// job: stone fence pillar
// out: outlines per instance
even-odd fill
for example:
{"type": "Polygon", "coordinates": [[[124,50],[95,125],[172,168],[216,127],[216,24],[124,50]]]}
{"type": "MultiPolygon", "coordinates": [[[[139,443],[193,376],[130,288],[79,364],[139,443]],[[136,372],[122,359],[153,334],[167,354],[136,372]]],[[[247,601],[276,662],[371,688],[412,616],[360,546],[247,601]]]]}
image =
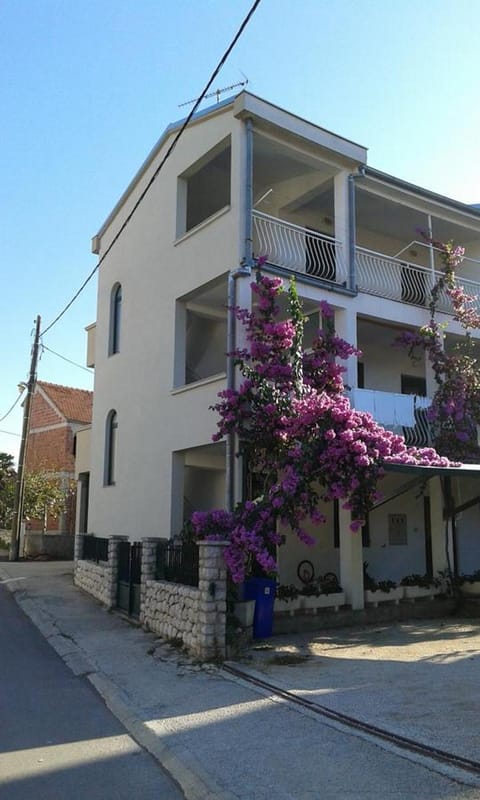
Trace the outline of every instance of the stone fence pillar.
{"type": "Polygon", "coordinates": [[[84,534],[80,533],[76,533],[74,543],[74,561],[75,563],[83,557],[83,540],[84,534]]]}
{"type": "Polygon", "coordinates": [[[105,587],[106,603],[107,608],[112,608],[116,606],[117,602],[118,573],[119,569],[119,546],[121,542],[128,541],[129,536],[110,536],[108,542],[108,561],[105,570],[105,579],[106,583],[105,587]]]}
{"type": "Polygon", "coordinates": [[[146,537],[142,539],[141,570],[140,607],[139,620],[143,624],[144,618],[146,591],[146,582],[155,579],[156,571],[156,558],[157,542],[167,540],[157,537],[146,537]]]}
{"type": "Polygon", "coordinates": [[[221,659],[225,657],[226,635],[226,605],[227,571],[223,553],[229,542],[207,541],[198,542],[199,550],[199,570],[198,639],[198,657],[203,660],[221,659]]]}

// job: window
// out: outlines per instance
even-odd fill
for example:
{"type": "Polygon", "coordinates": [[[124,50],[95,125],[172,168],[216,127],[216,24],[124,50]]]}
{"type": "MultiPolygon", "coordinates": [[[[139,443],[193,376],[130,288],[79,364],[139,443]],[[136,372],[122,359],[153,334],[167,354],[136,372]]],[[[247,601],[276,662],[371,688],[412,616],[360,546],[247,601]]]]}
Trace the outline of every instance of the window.
{"type": "Polygon", "coordinates": [[[415,395],[425,397],[426,395],[426,380],[424,377],[401,374],[401,394],[415,395]]]}
{"type": "Polygon", "coordinates": [[[365,388],[365,366],[363,362],[357,361],[357,386],[361,389],[365,388]]]}
{"type": "Polygon", "coordinates": [[[408,545],[407,528],[407,514],[388,514],[388,535],[389,545],[393,546],[398,545],[408,545]]]}
{"type": "Polygon", "coordinates": [[[121,321],[122,299],[122,289],[121,285],[117,283],[113,288],[111,293],[110,312],[109,352],[109,356],[119,352],[120,344],[121,321]]]}
{"type": "Polygon", "coordinates": [[[231,168],[231,148],[229,139],[223,141],[193,165],[179,178],[178,191],[178,213],[177,236],[182,235],[230,204],[231,168]]]}
{"type": "Polygon", "coordinates": [[[116,458],[118,427],[118,422],[116,410],[111,410],[107,416],[106,424],[105,447],[105,458],[104,481],[104,485],[115,485],[115,474],[116,458]]]}

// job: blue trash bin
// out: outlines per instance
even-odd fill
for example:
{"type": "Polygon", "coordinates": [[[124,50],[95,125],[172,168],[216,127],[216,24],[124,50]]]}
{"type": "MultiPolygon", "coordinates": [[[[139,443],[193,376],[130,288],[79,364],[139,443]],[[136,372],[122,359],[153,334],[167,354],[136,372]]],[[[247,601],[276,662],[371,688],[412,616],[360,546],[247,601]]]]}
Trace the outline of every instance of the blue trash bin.
{"type": "Polygon", "coordinates": [[[255,599],[255,609],[253,627],[253,638],[266,638],[272,636],[273,626],[274,605],[276,590],[276,581],[271,579],[263,578],[251,578],[244,582],[244,599],[247,600],[255,599]]]}

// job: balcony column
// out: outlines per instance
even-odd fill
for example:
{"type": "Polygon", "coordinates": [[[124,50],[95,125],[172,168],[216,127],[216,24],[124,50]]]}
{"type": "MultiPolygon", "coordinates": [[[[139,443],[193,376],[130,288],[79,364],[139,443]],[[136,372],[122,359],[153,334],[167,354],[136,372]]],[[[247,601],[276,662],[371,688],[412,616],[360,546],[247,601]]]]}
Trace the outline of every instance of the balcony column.
{"type": "Polygon", "coordinates": [[[183,453],[174,452],[172,455],[172,473],[171,496],[171,529],[172,535],[179,535],[183,527],[184,517],[185,476],[185,457],[183,453]]]}
{"type": "Polygon", "coordinates": [[[340,582],[346,597],[346,601],[355,610],[364,609],[363,563],[363,548],[361,530],[355,533],[350,530],[351,516],[350,511],[343,509],[340,500],[339,509],[340,580],[340,582]]]}
{"type": "MultiPolygon", "coordinates": [[[[432,572],[434,576],[440,571],[446,571],[448,566],[445,542],[445,528],[446,522],[444,518],[444,499],[440,477],[435,477],[429,480],[430,513],[431,521],[432,572]]],[[[448,541],[449,547],[449,557],[452,570],[454,569],[454,561],[453,540],[451,526],[451,522],[449,521],[448,541]]]]}
{"type": "Polygon", "coordinates": [[[335,238],[341,245],[339,254],[341,259],[340,264],[337,264],[337,281],[341,282],[345,279],[347,288],[354,289],[353,283],[352,272],[350,238],[353,233],[351,230],[350,197],[348,172],[343,171],[336,174],[334,178],[334,232],[335,238]]]}
{"type": "MultiPolygon", "coordinates": [[[[243,498],[243,458],[235,456],[239,451],[239,438],[235,435],[227,439],[226,498],[226,508],[232,510],[243,498]]],[[[232,305],[251,311],[252,305],[252,295],[251,284],[255,279],[254,275],[246,274],[237,275],[234,282],[234,300],[232,305]]],[[[233,318],[233,330],[232,334],[233,342],[233,347],[227,346],[227,350],[240,349],[246,348],[247,344],[244,326],[233,318]]],[[[239,368],[235,368],[232,372],[231,380],[232,388],[238,388],[243,379],[239,368]]]]}
{"type": "MultiPolygon", "coordinates": [[[[335,311],[335,330],[337,335],[355,347],[357,346],[357,314],[351,310],[337,308],[335,311]]],[[[347,386],[352,388],[357,387],[358,380],[357,377],[357,356],[351,356],[347,361],[342,363],[346,370],[344,374],[344,381],[347,386]]]]}
{"type": "MultiPolygon", "coordinates": [[[[430,361],[427,352],[425,352],[424,357],[425,369],[426,387],[426,391],[427,397],[432,398],[435,394],[438,388],[433,369],[430,361]]],[[[445,347],[445,340],[441,339],[441,344],[443,350],[445,347]]]]}

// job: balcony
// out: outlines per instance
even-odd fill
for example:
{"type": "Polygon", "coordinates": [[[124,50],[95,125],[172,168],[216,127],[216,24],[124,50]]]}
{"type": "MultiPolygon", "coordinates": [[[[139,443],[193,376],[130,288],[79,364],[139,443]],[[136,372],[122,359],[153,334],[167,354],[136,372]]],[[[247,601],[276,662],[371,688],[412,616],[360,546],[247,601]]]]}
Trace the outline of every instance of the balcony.
{"type": "MultiPolygon", "coordinates": [[[[434,284],[443,274],[439,271],[424,267],[360,247],[356,247],[356,278],[358,291],[426,308],[429,304],[431,291],[434,284]]],[[[459,284],[467,294],[475,297],[474,306],[480,313],[480,283],[465,279],[457,279],[459,284]]],[[[444,290],[439,294],[438,309],[446,313],[453,313],[450,300],[444,290]]]]}
{"type": "MultiPolygon", "coordinates": [[[[253,217],[254,251],[256,255],[266,254],[270,263],[284,269],[315,278],[328,284],[348,287],[348,269],[345,246],[334,238],[254,210],[253,217]]],[[[355,261],[356,289],[361,292],[421,307],[429,307],[431,288],[443,273],[439,270],[416,264],[359,246],[355,250],[355,261]]],[[[475,298],[474,307],[480,313],[480,282],[462,278],[457,282],[467,293],[475,298]]],[[[450,301],[445,292],[441,292],[437,308],[446,313],[453,313],[450,301]]],[[[464,259],[464,265],[478,271],[479,262],[472,259],[464,259]]],[[[429,248],[425,247],[424,259],[428,260],[429,248]]],[[[422,243],[411,243],[423,247],[422,243]]]]}
{"type": "Polygon", "coordinates": [[[427,418],[427,410],[431,403],[431,399],[414,395],[408,395],[375,390],[354,388],[349,393],[351,405],[357,410],[370,413],[376,421],[386,428],[404,436],[407,445],[421,447],[431,445],[430,427],[427,418]]]}
{"type": "Polygon", "coordinates": [[[337,239],[279,219],[257,211],[253,211],[254,251],[257,255],[267,255],[270,263],[288,270],[310,276],[329,283],[346,286],[348,275],[343,245],[337,239]]]}

